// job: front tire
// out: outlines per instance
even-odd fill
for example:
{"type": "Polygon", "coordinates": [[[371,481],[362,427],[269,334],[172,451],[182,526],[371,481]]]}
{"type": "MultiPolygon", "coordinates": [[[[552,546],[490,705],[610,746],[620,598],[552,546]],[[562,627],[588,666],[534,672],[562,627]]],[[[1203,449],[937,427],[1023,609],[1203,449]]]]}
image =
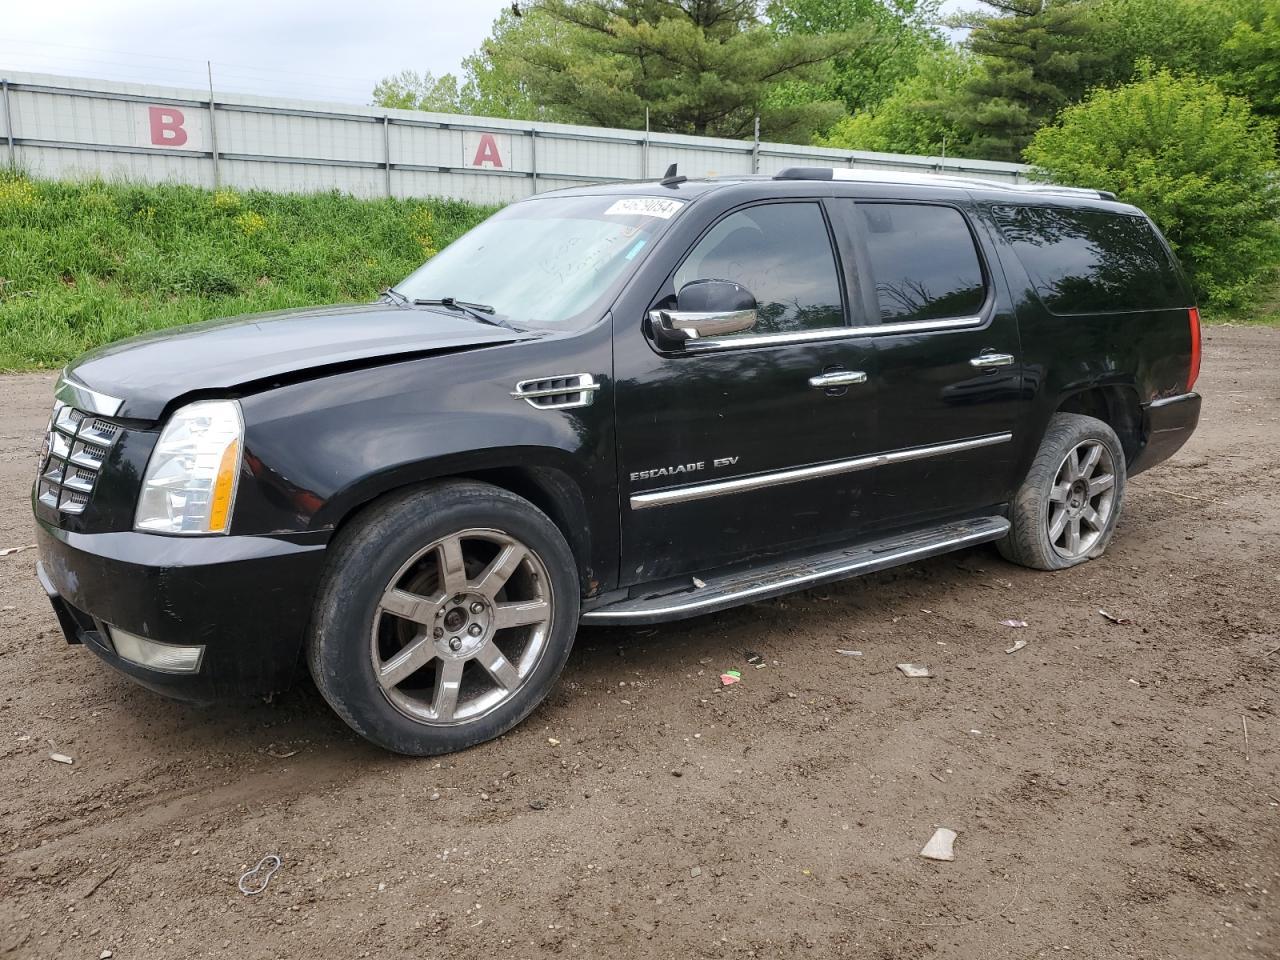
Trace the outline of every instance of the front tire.
{"type": "Polygon", "coordinates": [[[1039,570],[1061,570],[1101,556],[1111,540],[1120,514],[1127,477],[1124,451],[1114,431],[1103,421],[1079,414],[1059,413],[1052,417],[1030,471],[1011,504],[1009,534],[996,545],[1003,557],[1012,562],[1039,570]]]}
{"type": "Polygon", "coordinates": [[[308,645],[308,661],[315,683],[328,703],[359,735],[391,751],[420,757],[455,751],[495,738],[521,722],[548,694],[568,658],[577,626],[580,599],[574,558],[560,530],[531,503],[499,487],[457,480],[395,495],[368,508],[337,536],[319,593],[308,645]]]}

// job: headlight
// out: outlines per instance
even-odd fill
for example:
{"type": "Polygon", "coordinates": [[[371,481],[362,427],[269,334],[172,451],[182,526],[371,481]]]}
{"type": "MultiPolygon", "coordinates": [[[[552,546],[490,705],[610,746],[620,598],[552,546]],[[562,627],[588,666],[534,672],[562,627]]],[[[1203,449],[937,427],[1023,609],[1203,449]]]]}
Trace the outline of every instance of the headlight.
{"type": "Polygon", "coordinates": [[[241,461],[243,423],[238,402],[221,400],[192,403],[176,411],[166,424],[148,463],[136,512],[135,529],[150,532],[176,534],[226,533],[229,527],[241,461]]]}

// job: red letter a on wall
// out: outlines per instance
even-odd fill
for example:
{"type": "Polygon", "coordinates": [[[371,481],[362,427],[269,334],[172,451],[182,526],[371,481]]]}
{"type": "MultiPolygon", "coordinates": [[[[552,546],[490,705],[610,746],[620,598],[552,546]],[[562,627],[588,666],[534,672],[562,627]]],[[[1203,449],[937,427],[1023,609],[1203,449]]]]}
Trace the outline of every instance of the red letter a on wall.
{"type": "Polygon", "coordinates": [[[491,164],[496,168],[502,168],[503,166],[498,147],[493,135],[485,133],[481,137],[477,151],[471,165],[475,167],[480,167],[487,163],[491,164]]]}

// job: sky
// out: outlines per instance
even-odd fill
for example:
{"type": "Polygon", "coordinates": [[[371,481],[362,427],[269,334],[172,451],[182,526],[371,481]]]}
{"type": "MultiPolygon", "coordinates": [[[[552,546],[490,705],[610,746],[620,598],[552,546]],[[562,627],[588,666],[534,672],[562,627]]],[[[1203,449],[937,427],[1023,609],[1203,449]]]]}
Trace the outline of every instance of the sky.
{"type": "MultiPolygon", "coordinates": [[[[384,76],[406,69],[435,73],[458,72],[462,61],[486,38],[494,18],[511,0],[362,0],[356,3],[321,0],[211,0],[198,4],[159,0],[0,0],[0,75],[7,69],[198,88],[207,86],[206,61],[211,61],[214,90],[348,103],[369,103],[374,84],[384,76]]],[[[946,10],[972,6],[960,0],[943,0],[946,10]]]]}
{"type": "Polygon", "coordinates": [[[494,18],[511,0],[365,0],[337,3],[332,0],[212,0],[200,4],[151,0],[0,0],[0,74],[6,69],[203,88],[207,85],[206,61],[212,61],[214,88],[233,92],[368,104],[374,84],[383,76],[405,69],[457,72],[462,62],[488,34],[494,18]]]}

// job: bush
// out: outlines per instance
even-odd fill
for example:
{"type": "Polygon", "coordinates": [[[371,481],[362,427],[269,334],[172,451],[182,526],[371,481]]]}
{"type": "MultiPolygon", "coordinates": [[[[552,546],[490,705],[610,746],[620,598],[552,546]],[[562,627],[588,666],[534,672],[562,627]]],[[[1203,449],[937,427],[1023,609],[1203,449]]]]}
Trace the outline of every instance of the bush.
{"type": "Polygon", "coordinates": [[[1273,124],[1251,116],[1248,101],[1226,95],[1213,82],[1146,68],[1143,79],[1114,89],[1096,90],[1082,103],[1063,110],[1054,125],[1039,129],[1024,155],[1043,178],[1066,184],[1109,190],[1147,212],[1160,225],[1191,276],[1199,297],[1218,307],[1239,305],[1257,294],[1260,284],[1273,275],[1280,260],[1280,190],[1273,124]]]}
{"type": "Polygon", "coordinates": [[[38,181],[0,169],[0,370],[56,366],[97,345],[141,332],[240,313],[343,301],[369,301],[384,287],[400,280],[428,257],[493,211],[452,200],[362,200],[342,194],[287,195],[223,190],[216,193],[186,186],[38,181]]]}

